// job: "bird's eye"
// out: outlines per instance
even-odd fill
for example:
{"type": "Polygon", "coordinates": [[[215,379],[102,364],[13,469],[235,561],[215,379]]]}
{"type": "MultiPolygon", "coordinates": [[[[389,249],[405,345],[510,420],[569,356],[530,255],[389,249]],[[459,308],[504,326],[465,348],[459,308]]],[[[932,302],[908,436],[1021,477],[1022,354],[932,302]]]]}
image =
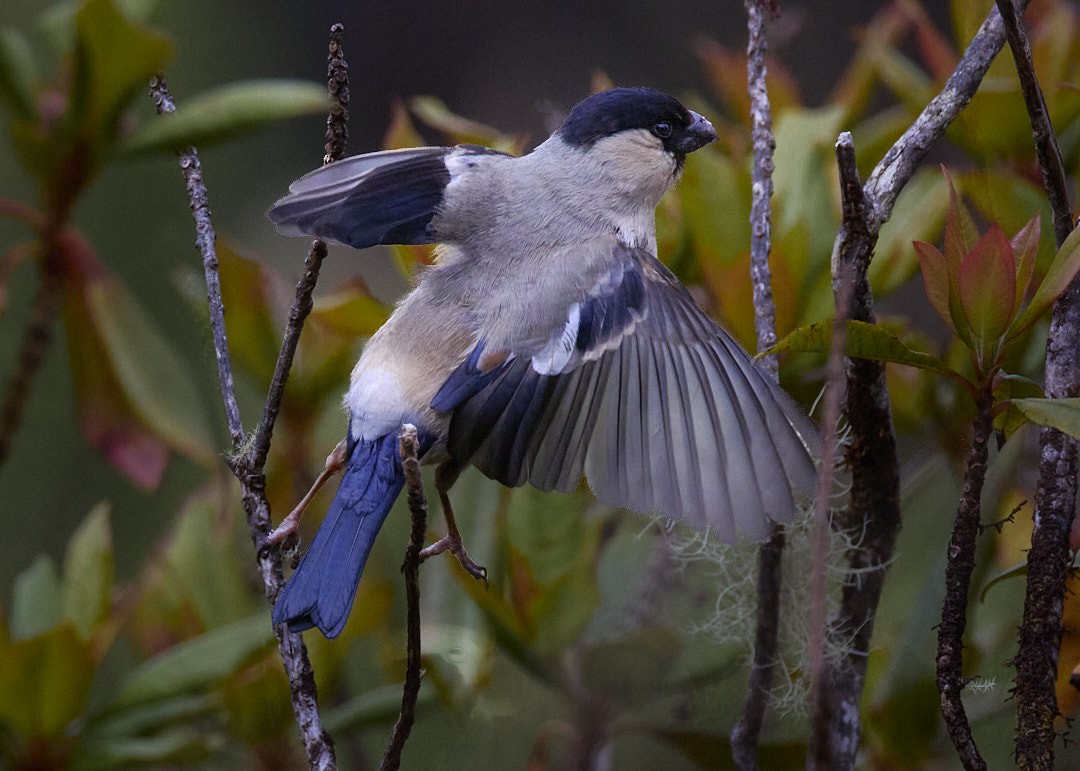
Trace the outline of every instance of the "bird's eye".
{"type": "Polygon", "coordinates": [[[652,130],[655,135],[661,139],[665,139],[671,136],[673,128],[670,122],[662,121],[655,124],[652,130]]]}

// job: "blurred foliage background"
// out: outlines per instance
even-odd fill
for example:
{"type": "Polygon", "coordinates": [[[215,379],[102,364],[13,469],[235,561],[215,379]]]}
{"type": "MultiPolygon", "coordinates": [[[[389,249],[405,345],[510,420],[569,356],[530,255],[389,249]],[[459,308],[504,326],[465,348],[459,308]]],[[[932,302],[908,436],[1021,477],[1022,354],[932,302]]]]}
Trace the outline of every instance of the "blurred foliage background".
{"type": "MultiPolygon", "coordinates": [[[[9,0],[0,14],[0,198],[33,209],[0,211],[0,383],[10,381],[35,295],[54,265],[61,313],[0,475],[0,518],[7,538],[0,573],[0,753],[6,768],[92,768],[190,763],[209,768],[294,768],[303,762],[235,487],[219,457],[226,443],[191,217],[171,148],[179,138],[198,140],[218,231],[225,305],[245,422],[250,428],[260,408],[305,244],[279,238],[262,215],[293,179],[320,163],[324,117],[321,90],[328,25],[343,21],[352,78],[352,151],[468,140],[523,152],[545,136],[576,99],[609,83],[663,87],[715,120],[721,139],[691,159],[682,183],[660,208],[660,251],[707,308],[750,347],[754,338],[748,273],[749,149],[742,3],[586,3],[363,6],[89,0],[49,6],[9,0]],[[156,119],[144,83],[162,66],[178,104],[177,124],[156,119]],[[260,78],[215,100],[207,91],[260,78]]],[[[453,491],[470,550],[493,576],[487,592],[445,558],[422,568],[426,678],[406,768],[563,768],[573,759],[574,733],[597,736],[611,768],[724,768],[728,762],[727,736],[741,709],[752,635],[754,544],[722,546],[684,529],[599,507],[588,497],[508,490],[470,471],[453,491]]],[[[863,176],[941,86],[990,4],[962,2],[926,10],[912,0],[876,3],[789,3],[771,32],[770,86],[777,139],[772,270],[780,334],[832,314],[827,263],[839,218],[832,145],[839,130],[853,131],[863,176]]],[[[903,454],[904,527],[879,612],[864,704],[865,768],[949,768],[955,763],[938,715],[933,656],[947,541],[973,408],[955,384],[925,371],[890,366],[893,406],[903,454]]],[[[338,402],[363,338],[377,327],[428,251],[402,247],[362,254],[336,249],[327,262],[276,432],[270,467],[270,498],[279,519],[300,496],[345,428],[338,402]]],[[[343,768],[374,768],[399,703],[404,648],[401,560],[409,518],[399,503],[369,562],[349,627],[334,643],[308,634],[325,714],[343,768]]],[[[1046,208],[1012,64],[1004,55],[937,153],[980,223],[998,222],[1009,236],[1046,208]]],[[[1031,524],[1029,505],[999,532],[984,534],[969,623],[970,715],[991,767],[1009,767],[1014,716],[1008,693],[1023,581],[992,579],[1021,563],[1031,524]]],[[[882,317],[908,345],[970,370],[965,349],[928,309],[912,240],[940,243],[948,195],[941,172],[927,167],[913,178],[881,236],[871,274],[882,317]]],[[[1080,11],[1067,0],[1041,0],[1027,14],[1036,62],[1073,183],[1080,157],[1080,11]]],[[[762,760],[770,769],[803,766],[806,527],[795,525],[785,568],[784,662],[762,760]]],[[[1006,515],[1034,492],[1035,431],[1021,427],[993,457],[984,518],[1006,515]]],[[[784,383],[809,410],[821,385],[821,358],[803,354],[783,361],[784,383]]],[[[1009,349],[1005,370],[1039,381],[1045,325],[1009,349]]],[[[1077,695],[1064,681],[1080,657],[1075,631],[1068,632],[1062,657],[1061,705],[1071,714],[1077,695]]],[[[1054,250],[1045,226],[1035,274],[1044,273],[1054,250]]],[[[1080,617],[1074,594],[1065,613],[1071,631],[1080,617]]]]}

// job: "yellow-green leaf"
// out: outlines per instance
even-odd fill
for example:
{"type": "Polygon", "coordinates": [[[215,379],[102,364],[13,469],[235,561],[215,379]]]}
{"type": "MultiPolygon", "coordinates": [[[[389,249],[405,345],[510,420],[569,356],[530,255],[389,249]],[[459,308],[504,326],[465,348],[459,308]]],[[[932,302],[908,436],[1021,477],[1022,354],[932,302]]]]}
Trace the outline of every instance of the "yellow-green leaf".
{"type": "Polygon", "coordinates": [[[1057,298],[1070,285],[1080,268],[1080,228],[1074,228],[1056,254],[1043,280],[1040,284],[1028,306],[1010,329],[1009,337],[1014,338],[1026,332],[1050,307],[1057,298]]]}
{"type": "MultiPolygon", "coordinates": [[[[859,321],[849,320],[846,325],[845,354],[849,357],[891,362],[934,371],[952,378],[969,390],[975,389],[973,385],[961,375],[934,356],[909,349],[894,335],[884,327],[859,321]]],[[[828,320],[795,329],[768,352],[777,352],[786,350],[826,354],[830,351],[833,322],[828,320]]]]}
{"type": "Polygon", "coordinates": [[[13,598],[10,623],[10,636],[15,639],[29,638],[41,634],[57,625],[61,617],[61,589],[59,576],[54,563],[48,555],[41,554],[29,566],[16,577],[13,589],[13,598]]]}
{"type": "Polygon", "coordinates": [[[12,29],[4,28],[0,30],[0,106],[6,107],[12,115],[27,120],[34,120],[34,104],[38,78],[30,45],[24,36],[12,29]]]}
{"type": "Polygon", "coordinates": [[[1026,398],[1012,400],[1011,404],[1018,409],[1032,422],[1038,425],[1052,427],[1057,429],[1075,438],[1080,438],[1080,398],[1026,398]]]}
{"type": "Polygon", "coordinates": [[[81,637],[88,640],[106,617],[111,606],[114,572],[112,540],[108,504],[102,503],[94,507],[70,538],[65,556],[61,596],[64,616],[71,621],[81,637]]]}
{"type": "Polygon", "coordinates": [[[124,680],[116,697],[110,705],[111,710],[167,698],[204,689],[225,677],[251,657],[271,644],[274,638],[268,613],[261,612],[253,616],[210,631],[198,637],[172,647],[133,670],[124,680]]]}
{"type": "Polygon", "coordinates": [[[60,624],[39,635],[0,647],[0,724],[24,737],[46,742],[59,741],[64,730],[84,712],[93,670],[93,664],[88,644],[81,641],[71,624],[60,624]]]}
{"type": "Polygon", "coordinates": [[[175,112],[146,123],[123,142],[119,150],[127,156],[156,152],[174,152],[192,145],[202,148],[274,122],[301,115],[326,113],[328,101],[326,90],[319,84],[296,80],[268,80],[232,83],[210,91],[183,102],[175,112]]]}
{"type": "Polygon", "coordinates": [[[75,83],[73,87],[74,118],[81,134],[99,152],[115,139],[116,124],[121,112],[136,93],[146,88],[149,77],[162,70],[171,55],[172,47],[167,37],[131,21],[123,15],[112,0],[87,0],[76,14],[76,34],[75,83]]]}

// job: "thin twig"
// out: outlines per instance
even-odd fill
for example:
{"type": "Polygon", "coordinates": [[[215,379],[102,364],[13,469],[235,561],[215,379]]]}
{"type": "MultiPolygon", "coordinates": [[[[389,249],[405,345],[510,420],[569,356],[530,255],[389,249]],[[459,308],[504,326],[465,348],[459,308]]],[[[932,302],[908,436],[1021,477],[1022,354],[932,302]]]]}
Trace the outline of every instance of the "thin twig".
{"type": "MultiPolygon", "coordinates": [[[[775,144],[766,78],[767,37],[765,30],[765,18],[775,16],[779,10],[776,0],[746,0],[745,6],[748,18],[748,91],[750,96],[754,161],[752,169],[751,244],[751,274],[758,353],[766,352],[776,344],[777,336],[769,261],[771,246],[771,209],[773,158],[775,144]]],[[[757,614],[753,658],[742,717],[731,731],[732,759],[740,770],[747,771],[757,768],[757,747],[767,707],[777,655],[782,557],[785,541],[784,529],[776,524],[758,554],[757,614]]],[[[771,354],[759,358],[759,366],[774,379],[778,381],[778,356],[771,354]]]]}
{"type": "MultiPolygon", "coordinates": [[[[1024,610],[1016,659],[1015,699],[1017,704],[1016,757],[1019,767],[1026,769],[1051,768],[1054,764],[1056,732],[1053,724],[1059,713],[1055,689],[1060,645],[1063,633],[1062,618],[1065,586],[1070,564],[1069,536],[1075,515],[1077,464],[1077,442],[1060,432],[1047,428],[1040,432],[1040,476],[1038,484],[1024,610]]],[[[1060,153],[1043,94],[1034,71],[1028,39],[1013,2],[998,0],[1032,127],[1034,142],[1053,216],[1055,239],[1059,247],[1074,227],[1060,153]]],[[[1072,397],[1080,394],[1080,365],[1074,344],[1080,332],[1080,284],[1076,280],[1054,305],[1046,353],[1045,393],[1048,397],[1072,397]]]]}
{"type": "Polygon", "coordinates": [[[1056,243],[1060,248],[1073,228],[1065,174],[1061,154],[1043,93],[1034,70],[1030,45],[1014,0],[996,0],[996,6],[1002,17],[1007,39],[1011,48],[1025,103],[1032,127],[1035,150],[1044,178],[1044,185],[1052,211],[1056,243]]]}
{"type": "MultiPolygon", "coordinates": [[[[203,179],[200,161],[194,148],[190,147],[179,153],[180,166],[183,174],[196,229],[196,246],[202,258],[207,292],[210,319],[226,421],[234,453],[240,450],[244,440],[244,432],[235,393],[235,387],[225,328],[218,259],[216,252],[216,235],[212,222],[207,189],[203,179]]],[[[172,114],[176,108],[163,77],[157,77],[151,81],[150,94],[160,115],[172,114]]]]}
{"type": "Polygon", "coordinates": [[[6,460],[22,419],[23,412],[30,395],[32,383],[43,361],[50,342],[58,312],[61,284],[55,251],[59,247],[54,244],[48,247],[41,276],[41,282],[31,308],[30,316],[17,357],[14,371],[10,379],[0,412],[0,466],[6,460]]]}
{"type": "Polygon", "coordinates": [[[846,331],[855,289],[856,261],[864,256],[850,250],[859,243],[858,238],[867,231],[870,211],[857,170],[852,136],[848,131],[839,136],[836,146],[843,214],[841,232],[848,238],[838,238],[832,261],[835,312],[827,370],[827,387],[822,414],[823,429],[822,454],[813,526],[809,653],[811,672],[812,730],[807,757],[807,769],[834,769],[837,755],[842,753],[835,729],[836,719],[832,675],[827,669],[825,655],[827,635],[826,569],[829,523],[829,508],[835,473],[837,444],[836,437],[844,394],[846,331]]]}
{"type": "MultiPolygon", "coordinates": [[[[251,452],[254,467],[261,469],[265,463],[266,457],[303,326],[313,306],[312,296],[323,261],[327,255],[327,245],[320,239],[313,239],[304,264],[304,271],[297,283],[294,300],[290,309],[282,346],[269,387],[262,416],[256,430],[251,452]]],[[[327,121],[324,166],[344,157],[348,134],[347,128],[349,91],[348,68],[342,46],[343,25],[335,23],[331,28],[328,61],[327,82],[331,100],[327,121]]]]}
{"type": "Polygon", "coordinates": [[[963,678],[963,636],[966,625],[966,614],[981,518],[981,496],[986,474],[988,443],[992,430],[993,393],[983,392],[978,400],[972,440],[965,462],[965,478],[948,550],[945,578],[946,591],[942,609],[942,619],[938,628],[937,681],[943,718],[950,736],[964,766],[969,771],[986,769],[986,763],[977,749],[961,696],[965,684],[963,678]]]}
{"type": "Polygon", "coordinates": [[[412,424],[404,424],[400,434],[400,447],[411,519],[411,531],[402,568],[406,590],[407,612],[407,661],[401,708],[380,766],[381,771],[396,771],[400,766],[402,751],[415,721],[415,710],[422,677],[421,659],[420,593],[418,573],[420,562],[420,552],[424,546],[427,524],[427,508],[418,456],[417,430],[412,424]]]}

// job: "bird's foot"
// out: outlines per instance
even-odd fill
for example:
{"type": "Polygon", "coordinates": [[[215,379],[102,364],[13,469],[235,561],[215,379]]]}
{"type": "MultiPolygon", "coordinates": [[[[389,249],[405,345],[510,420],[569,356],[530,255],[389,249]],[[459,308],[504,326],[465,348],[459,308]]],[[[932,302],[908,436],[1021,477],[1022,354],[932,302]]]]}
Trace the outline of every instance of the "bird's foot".
{"type": "Polygon", "coordinates": [[[267,546],[272,546],[281,545],[295,535],[304,509],[298,506],[273,530],[267,535],[266,542],[267,546]]]}
{"type": "Polygon", "coordinates": [[[311,500],[328,479],[343,469],[347,460],[347,444],[343,439],[328,456],[326,460],[324,469],[303,498],[278,527],[269,533],[266,540],[268,547],[283,544],[296,533],[303,514],[311,500]]]}
{"type": "Polygon", "coordinates": [[[487,568],[477,563],[469,557],[459,534],[451,533],[421,550],[420,555],[421,561],[445,552],[451,553],[459,563],[474,579],[483,581],[488,586],[487,573],[487,568]]]}

